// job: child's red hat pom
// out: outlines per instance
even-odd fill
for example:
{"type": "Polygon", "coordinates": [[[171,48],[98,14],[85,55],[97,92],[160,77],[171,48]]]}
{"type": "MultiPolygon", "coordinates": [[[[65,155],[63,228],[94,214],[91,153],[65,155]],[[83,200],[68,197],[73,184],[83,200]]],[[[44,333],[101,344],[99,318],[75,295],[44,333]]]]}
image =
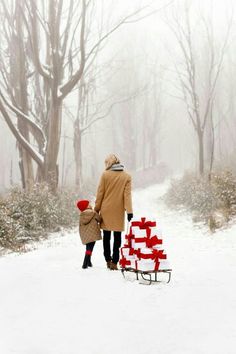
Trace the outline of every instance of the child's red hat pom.
{"type": "Polygon", "coordinates": [[[87,200],[81,200],[77,202],[77,206],[78,208],[81,212],[85,210],[88,206],[89,205],[89,201],[87,200]]]}

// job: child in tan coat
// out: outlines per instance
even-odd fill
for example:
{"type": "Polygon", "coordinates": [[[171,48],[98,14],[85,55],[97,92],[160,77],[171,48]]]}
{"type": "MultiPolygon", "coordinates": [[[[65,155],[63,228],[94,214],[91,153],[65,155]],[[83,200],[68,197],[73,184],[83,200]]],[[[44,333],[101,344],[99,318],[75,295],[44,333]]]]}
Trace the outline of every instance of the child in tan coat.
{"type": "Polygon", "coordinates": [[[79,231],[82,243],[82,244],[86,245],[86,250],[84,260],[82,267],[84,269],[89,268],[87,267],[92,267],[91,257],[96,240],[102,240],[100,228],[99,222],[100,224],[101,219],[98,213],[94,211],[90,204],[88,200],[81,200],[77,202],[77,208],[81,211],[79,219],[79,231]]]}

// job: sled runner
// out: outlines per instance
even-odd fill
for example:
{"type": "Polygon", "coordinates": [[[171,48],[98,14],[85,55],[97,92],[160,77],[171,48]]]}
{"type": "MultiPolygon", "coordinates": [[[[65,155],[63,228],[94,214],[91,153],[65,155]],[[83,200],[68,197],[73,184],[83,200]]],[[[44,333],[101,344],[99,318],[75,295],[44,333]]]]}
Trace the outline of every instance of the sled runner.
{"type": "Polygon", "coordinates": [[[167,274],[168,276],[167,284],[168,283],[169,283],[171,279],[171,275],[172,269],[166,269],[154,271],[146,271],[136,270],[132,268],[121,268],[121,271],[124,278],[125,278],[125,272],[129,272],[137,274],[136,275],[136,280],[139,280],[139,275],[140,275],[142,279],[150,283],[147,284],[150,285],[153,283],[157,283],[162,282],[162,280],[158,280],[158,274],[163,273],[167,274]]]}

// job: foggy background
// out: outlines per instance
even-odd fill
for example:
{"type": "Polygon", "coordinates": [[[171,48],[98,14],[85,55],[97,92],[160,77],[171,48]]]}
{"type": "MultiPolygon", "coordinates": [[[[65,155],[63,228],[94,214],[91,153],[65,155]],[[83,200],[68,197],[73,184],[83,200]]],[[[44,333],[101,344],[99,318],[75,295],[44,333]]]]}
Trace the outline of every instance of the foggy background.
{"type": "MultiPolygon", "coordinates": [[[[236,145],[235,92],[236,63],[235,54],[235,41],[236,27],[234,5],[232,1],[190,0],[161,1],[111,0],[101,1],[88,1],[88,18],[86,24],[89,35],[86,51],[95,43],[99,31],[106,33],[127,16],[133,14],[128,21],[117,28],[101,45],[90,68],[63,102],[59,152],[58,156],[59,176],[59,185],[66,186],[76,185],[80,188],[95,188],[100,174],[104,168],[104,160],[107,154],[113,153],[117,154],[127,169],[132,172],[146,170],[151,174],[154,170],[159,181],[158,171],[163,170],[165,176],[180,174],[187,170],[199,171],[199,147],[198,136],[190,117],[188,109],[194,111],[190,103],[192,93],[184,85],[188,80],[188,64],[183,52],[188,33],[186,29],[189,25],[191,37],[191,53],[187,51],[187,58],[191,54],[194,62],[195,86],[199,111],[203,122],[208,97],[211,96],[204,133],[204,173],[219,166],[235,168],[234,156],[236,145]],[[75,164],[74,137],[76,116],[81,127],[86,128],[82,133],[79,171],[75,164]],[[82,100],[80,90],[86,93],[82,100]]],[[[1,191],[15,184],[21,184],[18,143],[0,113],[0,157],[1,161],[0,184],[1,191]]],[[[7,44],[2,30],[1,33],[1,62],[8,66],[9,56],[6,52],[7,44]]],[[[14,9],[14,1],[5,1],[1,0],[1,18],[4,18],[4,6],[14,9]]],[[[2,74],[1,79],[1,91],[6,97],[10,97],[7,92],[2,74]]],[[[66,24],[66,16],[67,6],[61,22],[62,31],[66,24]]],[[[29,83],[28,90],[29,101],[34,100],[29,83]]],[[[41,59],[44,55],[45,49],[41,43],[41,59]]],[[[31,144],[37,148],[34,138],[30,137],[31,144]]],[[[11,113],[12,122],[16,125],[16,117],[11,113]]],[[[41,1],[35,1],[40,10],[41,1]]],[[[35,174],[37,165],[33,162],[35,174]]],[[[75,59],[79,62],[79,54],[75,59]]]]}

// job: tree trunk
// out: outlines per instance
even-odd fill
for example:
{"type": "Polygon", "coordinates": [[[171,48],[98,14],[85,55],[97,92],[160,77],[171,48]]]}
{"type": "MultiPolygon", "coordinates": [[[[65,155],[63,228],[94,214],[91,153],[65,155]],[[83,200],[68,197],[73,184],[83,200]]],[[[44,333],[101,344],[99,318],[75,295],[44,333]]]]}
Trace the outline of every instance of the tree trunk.
{"type": "Polygon", "coordinates": [[[133,103],[134,102],[126,104],[125,104],[123,108],[121,117],[127,117],[124,119],[120,120],[120,124],[123,129],[124,147],[124,151],[125,161],[127,165],[129,170],[134,171],[136,170],[136,143],[135,145],[136,137],[136,133],[134,129],[133,120],[133,116],[135,116],[135,107],[133,103]]]}
{"type": "MultiPolygon", "coordinates": [[[[34,177],[32,160],[28,152],[19,144],[18,145],[20,161],[19,164],[20,164],[20,168],[22,184],[23,188],[27,190],[31,190],[33,186],[34,182],[34,177]]],[[[18,120],[17,124],[20,132],[27,141],[30,141],[28,125],[24,122],[23,123],[19,117],[18,120]]],[[[21,110],[25,113],[27,114],[27,109],[26,108],[21,110]]],[[[24,93],[23,89],[21,92],[24,93]]]]}
{"type": "Polygon", "coordinates": [[[202,177],[204,173],[204,133],[203,131],[199,129],[198,132],[198,136],[199,152],[199,173],[202,177]]]}
{"type": "Polygon", "coordinates": [[[79,191],[82,185],[82,160],[81,137],[81,133],[79,123],[79,119],[76,119],[74,125],[74,142],[73,147],[74,145],[75,166],[76,170],[75,171],[75,181],[76,187],[77,187],[79,191]]]}
{"type": "Polygon", "coordinates": [[[57,100],[54,98],[51,103],[50,112],[50,116],[48,130],[47,144],[45,157],[44,174],[44,179],[48,184],[53,192],[55,192],[57,188],[58,184],[58,168],[57,161],[60,143],[61,127],[62,106],[61,101],[57,100]]]}
{"type": "MultiPolygon", "coordinates": [[[[23,27],[22,15],[20,6],[22,5],[18,1],[16,9],[16,22],[17,36],[13,35],[12,38],[12,53],[15,53],[12,58],[10,67],[12,79],[12,81],[16,87],[15,90],[15,98],[16,102],[21,109],[25,114],[28,114],[28,103],[27,80],[27,61],[25,57],[25,53],[23,43],[19,38],[23,37],[22,25],[23,27]]],[[[32,160],[29,154],[22,146],[18,145],[20,161],[19,162],[21,175],[22,185],[24,189],[28,190],[32,189],[34,182],[34,177],[32,160]]],[[[22,121],[20,117],[17,117],[17,125],[20,132],[27,141],[30,141],[29,133],[29,129],[27,123],[22,121]]]]}

